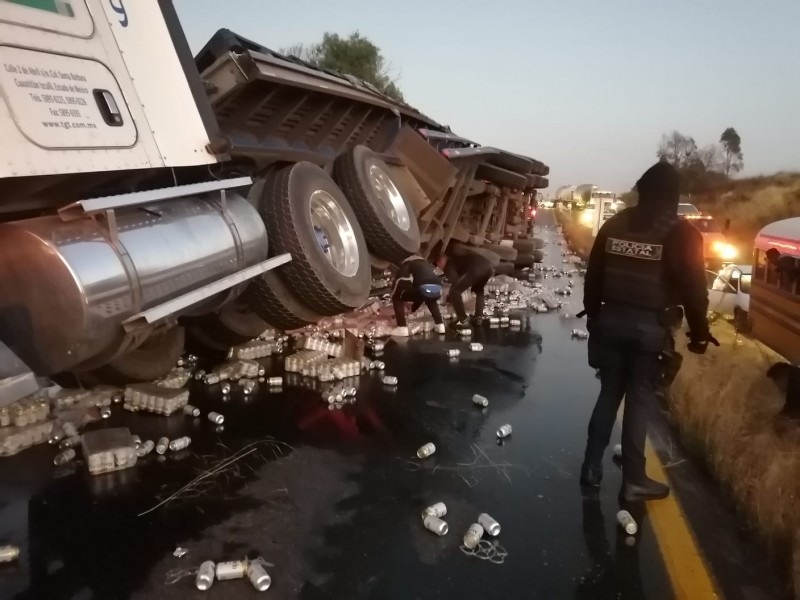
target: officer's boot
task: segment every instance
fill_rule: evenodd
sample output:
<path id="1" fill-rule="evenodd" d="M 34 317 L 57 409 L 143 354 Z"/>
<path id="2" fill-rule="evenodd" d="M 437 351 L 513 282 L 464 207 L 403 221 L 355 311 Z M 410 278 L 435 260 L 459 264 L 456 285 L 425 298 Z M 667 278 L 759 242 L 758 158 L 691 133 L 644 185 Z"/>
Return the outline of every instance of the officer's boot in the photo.
<path id="1" fill-rule="evenodd" d="M 623 470 L 623 483 L 619 495 L 619 499 L 628 502 L 664 499 L 669 495 L 670 489 L 668 485 L 651 479 L 645 475 L 633 479 L 624 477 L 626 476 Z"/>
<path id="2" fill-rule="evenodd" d="M 603 478 L 602 453 L 598 456 L 596 452 L 591 452 L 587 446 L 584 461 L 581 468 L 580 482 L 582 486 L 591 487 L 599 487 Z"/>

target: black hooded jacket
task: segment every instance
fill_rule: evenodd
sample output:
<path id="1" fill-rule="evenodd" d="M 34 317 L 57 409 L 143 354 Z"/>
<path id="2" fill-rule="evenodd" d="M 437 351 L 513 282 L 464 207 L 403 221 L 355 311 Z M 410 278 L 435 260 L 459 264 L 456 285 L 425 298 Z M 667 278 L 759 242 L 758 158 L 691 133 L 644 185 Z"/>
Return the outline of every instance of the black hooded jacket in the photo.
<path id="1" fill-rule="evenodd" d="M 707 317 L 708 300 L 703 251 L 703 239 L 698 230 L 689 223 L 676 217 L 679 198 L 679 181 L 677 172 L 669 163 L 660 162 L 646 171 L 636 184 L 639 199 L 638 206 L 627 209 L 607 221 L 600 229 L 591 251 L 584 285 L 584 308 L 589 319 L 598 315 L 603 299 L 603 295 L 607 240 L 620 232 L 623 227 L 635 231 L 646 231 L 656 225 L 674 222 L 672 226 L 667 226 L 668 231 L 663 244 L 663 271 L 672 302 L 683 306 L 691 333 L 693 338 L 706 339 L 709 333 Z"/>

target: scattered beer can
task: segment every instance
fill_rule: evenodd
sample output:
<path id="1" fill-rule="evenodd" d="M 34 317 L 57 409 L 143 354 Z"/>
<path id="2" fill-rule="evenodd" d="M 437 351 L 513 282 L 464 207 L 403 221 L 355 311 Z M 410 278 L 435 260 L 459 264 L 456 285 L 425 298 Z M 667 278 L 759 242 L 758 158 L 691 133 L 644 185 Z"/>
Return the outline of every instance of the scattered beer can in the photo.
<path id="1" fill-rule="evenodd" d="M 469 527 L 463 538 L 463 542 L 465 547 L 472 549 L 476 547 L 482 538 L 484 531 L 483 527 L 477 523 L 472 523 Z"/>
<path id="2" fill-rule="evenodd" d="M 209 373 L 207 374 L 203 373 L 200 378 L 196 377 L 194 378 L 198 379 L 202 378 L 206 385 L 214 385 L 220 383 L 221 379 L 220 375 L 216 373 Z"/>
<path id="3" fill-rule="evenodd" d="M 385 369 L 385 364 L 383 361 L 377 360 L 378 361 L 374 361 L 374 368 L 381 371 Z"/>
<path id="4" fill-rule="evenodd" d="M 65 450 L 70 448 L 74 448 L 80 446 L 81 442 L 81 437 L 77 435 L 71 436 L 62 440 L 59 446 L 60 450 Z"/>
<path id="5" fill-rule="evenodd" d="M 485 532 L 494 537 L 498 536 L 500 534 L 501 528 L 500 524 L 492 517 L 486 513 L 481 513 L 478 517 L 478 522 L 481 526 Z"/>
<path id="6" fill-rule="evenodd" d="M 137 457 L 142 458 L 146 456 L 151 452 L 152 452 L 155 446 L 154 442 L 151 440 L 146 440 L 136 451 Z"/>
<path id="7" fill-rule="evenodd" d="M 111 409 L 108 407 L 102 407 L 100 411 L 101 418 L 103 419 L 107 419 L 111 417 Z"/>
<path id="8" fill-rule="evenodd" d="M 512 434 L 512 426 L 509 424 L 505 424 L 500 427 L 497 431 L 497 438 L 506 438 Z"/>
<path id="9" fill-rule="evenodd" d="M 240 379 L 238 383 L 241 388 L 244 395 L 251 395 L 255 391 L 256 387 L 256 382 L 250 379 Z"/>
<path id="10" fill-rule="evenodd" d="M 460 356 L 460 350 L 456 348 L 451 348 L 446 351 L 447 356 L 451 358 L 455 358 Z"/>
<path id="11" fill-rule="evenodd" d="M 421 459 L 426 458 L 432 455 L 436 452 L 436 447 L 434 443 L 429 442 L 420 447 L 417 451 L 417 456 Z"/>
<path id="12" fill-rule="evenodd" d="M 422 518 L 424 519 L 430 516 L 435 517 L 440 519 L 447 515 L 447 508 L 444 502 L 438 502 L 434 504 L 425 508 L 422 513 Z"/>
<path id="13" fill-rule="evenodd" d="M 215 412 L 209 412 L 207 416 L 208 420 L 215 424 L 220 425 L 224 423 L 224 417 L 222 414 Z"/>
<path id="14" fill-rule="evenodd" d="M 205 561 L 200 566 L 197 573 L 195 583 L 198 590 L 205 591 L 211 588 L 213 584 L 215 576 L 215 563 L 212 561 Z"/>
<path id="15" fill-rule="evenodd" d="M 510 319 L 509 323 L 510 327 L 521 327 L 522 323 L 520 319 Z"/>
<path id="16" fill-rule="evenodd" d="M 474 394 L 472 398 L 472 402 L 476 405 L 482 407 L 487 407 L 489 403 L 488 398 L 478 394 Z"/>
<path id="17" fill-rule="evenodd" d="M 74 449 L 70 448 L 55 456 L 54 463 L 57 467 L 65 464 L 71 461 L 76 458 L 76 453 Z"/>
<path id="18" fill-rule="evenodd" d="M 206 378 L 206 373 L 204 370 L 200 369 L 194 373 L 194 379 L 198 381 L 203 380 Z M 205 380 L 206 383 L 210 383 L 207 378 Z"/>
<path id="19" fill-rule="evenodd" d="M 183 409 L 184 414 L 188 416 L 195 417 L 200 417 L 200 409 L 192 405 L 187 405 Z"/>
<path id="20" fill-rule="evenodd" d="M 169 439 L 166 437 L 161 437 L 158 441 L 155 448 L 156 452 L 160 455 L 164 455 L 169 447 Z"/>
<path id="21" fill-rule="evenodd" d="M 389 375 L 382 377 L 382 381 L 384 385 L 391 386 L 395 386 L 399 383 L 397 377 L 393 376 L 387 376 Z"/>
<path id="22" fill-rule="evenodd" d="M 489 320 L 490 325 L 499 325 L 500 323 L 500 319 L 497 317 L 490 317 Z"/>
<path id="23" fill-rule="evenodd" d="M 246 572 L 249 579 L 255 589 L 261 592 L 268 590 L 271 584 L 271 578 L 262 564 L 255 562 L 248 562 Z"/>
<path id="24" fill-rule="evenodd" d="M 187 436 L 185 436 L 172 440 L 169 444 L 169 449 L 174 452 L 182 450 L 188 447 L 191 443 L 191 438 Z"/>
<path id="25" fill-rule="evenodd" d="M 620 458 L 622 457 L 622 448 L 621 444 L 615 444 L 613 448 L 613 452 L 615 457 Z"/>
<path id="26" fill-rule="evenodd" d="M 19 547 L 11 545 L 0 546 L 0 563 L 5 563 L 14 561 L 18 559 L 20 552 Z"/>
<path id="27" fill-rule="evenodd" d="M 133 433 L 132 438 L 134 445 L 134 447 L 138 449 L 141 445 L 142 441 L 139 435 L 134 434 Z"/>
<path id="28" fill-rule="evenodd" d="M 587 331 L 579 329 L 574 329 L 571 331 L 571 335 L 573 338 L 580 339 L 586 339 L 589 337 L 589 333 Z"/>
<path id="29" fill-rule="evenodd" d="M 468 337 L 472 335 L 472 329 L 470 328 L 461 328 L 457 330 L 458 334 L 464 337 Z"/>
<path id="30" fill-rule="evenodd" d="M 620 510 L 617 514 L 617 520 L 620 526 L 630 535 L 634 535 L 638 532 L 638 527 L 636 522 L 630 513 L 626 510 Z"/>
<path id="31" fill-rule="evenodd" d="M 283 378 L 279 376 L 275 376 L 273 377 L 269 377 L 267 380 L 267 384 L 271 387 L 281 387 L 283 384 Z"/>
<path id="32" fill-rule="evenodd" d="M 245 577 L 246 566 L 244 561 L 227 561 L 227 562 L 216 563 L 216 578 L 221 581 L 226 580 L 239 579 Z"/>
<path id="33" fill-rule="evenodd" d="M 480 352 L 484 349 L 482 344 L 474 342 L 469 344 L 470 351 L 475 352 Z"/>
<path id="34" fill-rule="evenodd" d="M 447 534 L 449 529 L 448 524 L 444 521 L 437 517 L 433 516 L 426 516 L 423 520 L 423 524 L 425 528 L 439 536 L 443 536 Z"/>
<path id="35" fill-rule="evenodd" d="M 231 386 L 229 382 L 223 382 L 221 385 L 220 389 L 222 394 L 225 395 L 230 394 L 231 390 Z"/>

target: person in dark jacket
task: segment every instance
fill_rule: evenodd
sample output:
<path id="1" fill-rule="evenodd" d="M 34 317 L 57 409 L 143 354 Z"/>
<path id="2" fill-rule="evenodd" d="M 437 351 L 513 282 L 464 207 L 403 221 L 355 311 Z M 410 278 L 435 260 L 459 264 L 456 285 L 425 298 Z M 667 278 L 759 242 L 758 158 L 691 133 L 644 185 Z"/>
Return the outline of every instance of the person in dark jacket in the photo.
<path id="1" fill-rule="evenodd" d="M 704 354 L 709 342 L 719 345 L 710 334 L 706 313 L 708 305 L 702 236 L 691 224 L 678 218 L 679 174 L 667 162 L 660 162 L 646 171 L 637 183 L 638 205 L 624 210 L 609 219 L 600 229 L 590 254 L 585 281 L 584 306 L 590 338 L 590 365 L 600 370 L 601 390 L 589 424 L 587 445 L 581 472 L 581 484 L 599 487 L 602 477 L 602 458 L 609 441 L 620 403 L 625 398 L 622 432 L 622 459 L 623 481 L 620 498 L 627 501 L 665 498 L 669 493 L 669 486 L 646 477 L 644 452 L 648 415 L 655 405 L 655 390 L 660 371 L 660 355 L 674 345 L 671 328 L 675 326 L 674 317 L 682 305 L 690 330 L 689 351 Z"/>
<path id="2" fill-rule="evenodd" d="M 494 269 L 489 259 L 477 253 L 467 252 L 457 256 L 451 253 L 442 255 L 436 265 L 444 272 L 445 276 L 452 284 L 448 294 L 448 302 L 452 305 L 457 317 L 455 328 L 465 328 L 469 326 L 469 322 L 462 296 L 466 290 L 471 289 L 476 295 L 475 310 L 474 314 L 475 318 L 482 318 L 485 304 L 484 288 L 489 279 L 494 275 Z"/>
<path id="3" fill-rule="evenodd" d="M 392 329 L 391 335 L 405 337 L 409 336 L 404 304 L 406 302 L 412 302 L 412 312 L 414 312 L 424 303 L 432 315 L 437 333 L 444 334 L 445 328 L 437 301 L 442 295 L 442 281 L 435 273 L 432 265 L 425 259 L 417 255 L 412 255 L 404 260 L 400 265 L 396 274 L 391 297 L 396 319 L 396 327 Z"/>

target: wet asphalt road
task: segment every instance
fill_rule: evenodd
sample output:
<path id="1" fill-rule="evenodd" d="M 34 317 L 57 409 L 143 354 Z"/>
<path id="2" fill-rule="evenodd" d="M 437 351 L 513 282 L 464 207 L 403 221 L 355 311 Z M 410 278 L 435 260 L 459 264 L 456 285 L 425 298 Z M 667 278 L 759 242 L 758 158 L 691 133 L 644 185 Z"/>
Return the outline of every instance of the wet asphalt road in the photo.
<path id="1" fill-rule="evenodd" d="M 263 391 L 249 401 L 236 393 L 225 403 L 216 387 L 195 386 L 191 403 L 226 414 L 225 430 L 218 433 L 210 422 L 179 416 L 167 418 L 115 411 L 110 423 L 128 426 L 144 438 L 192 436 L 191 450 L 159 462 L 153 455 L 130 470 L 91 479 L 83 467 L 53 476 L 53 447 L 41 446 L 0 463 L 0 540 L 22 546 L 21 560 L 0 570 L 0 598 L 245 598 L 257 594 L 247 580 L 217 582 L 209 592 L 197 592 L 190 571 L 206 559 L 219 561 L 259 555 L 272 564 L 273 585 L 265 597 L 291 599 L 564 598 L 672 598 L 671 585 L 643 506 L 636 510 L 641 532 L 631 539 L 615 525 L 620 473 L 608 459 L 602 492 L 585 497 L 577 482 L 588 419 L 599 384 L 585 362 L 586 342 L 571 340 L 568 332 L 581 324 L 550 314 L 526 317 L 523 330 L 477 329 L 472 340 L 484 343 L 484 353 L 463 352 L 455 362 L 445 357 L 445 348 L 467 346 L 453 339 L 421 338 L 386 345 L 386 373 L 399 377 L 397 390 L 386 389 L 375 374 L 362 377 L 356 404 L 331 412 L 314 391 L 287 387 L 280 394 Z M 459 548 L 463 534 L 480 512 L 488 512 L 503 525 L 498 541 L 508 554 L 501 565 L 463 554 Z M 196 489 L 143 516 L 139 516 L 219 460 L 250 444 L 254 451 Z M 447 503 L 450 533 L 441 539 L 423 529 L 419 511 L 438 500 Z M 420 462 L 414 450 L 430 440 L 439 448 L 433 457 Z M 513 424 L 514 434 L 500 445 L 494 432 L 504 423 Z M 491 404 L 484 411 L 470 403 L 474 392 L 487 396 Z M 579 280 L 566 313 L 575 314 L 581 296 Z M 560 246 L 550 245 L 547 260 L 561 266 Z M 275 373 L 281 370 L 279 358 L 266 363 Z M 177 545 L 189 550 L 182 558 L 172 556 Z"/>

